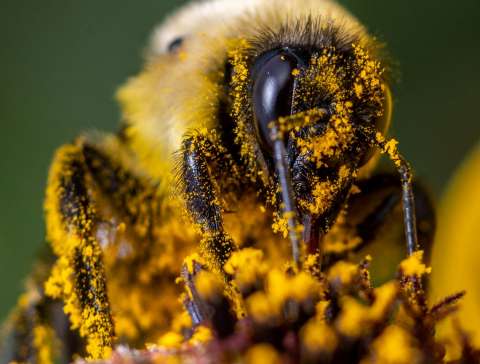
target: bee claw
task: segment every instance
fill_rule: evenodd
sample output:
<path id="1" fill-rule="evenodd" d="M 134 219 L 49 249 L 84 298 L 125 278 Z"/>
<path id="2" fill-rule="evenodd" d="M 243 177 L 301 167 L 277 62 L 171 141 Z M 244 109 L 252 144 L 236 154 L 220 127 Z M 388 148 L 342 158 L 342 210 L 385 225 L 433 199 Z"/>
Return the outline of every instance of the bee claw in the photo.
<path id="1" fill-rule="evenodd" d="M 212 318 L 213 308 L 208 305 L 200 296 L 195 285 L 194 281 L 197 274 L 202 270 L 202 266 L 198 262 L 194 262 L 193 271 L 190 271 L 185 263 L 183 266 L 181 275 L 184 280 L 185 285 L 189 294 L 187 298 L 183 302 L 183 303 L 192 320 L 193 326 L 197 326 Z"/>

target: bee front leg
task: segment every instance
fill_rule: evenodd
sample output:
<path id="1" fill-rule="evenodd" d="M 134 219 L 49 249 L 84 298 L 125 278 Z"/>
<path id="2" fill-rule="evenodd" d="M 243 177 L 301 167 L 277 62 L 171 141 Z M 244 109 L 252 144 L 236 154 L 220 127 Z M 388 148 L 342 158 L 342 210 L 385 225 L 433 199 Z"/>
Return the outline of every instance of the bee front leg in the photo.
<path id="1" fill-rule="evenodd" d="M 102 255 L 102 250 L 95 236 L 95 224 L 97 220 L 97 213 L 89 191 L 88 170 L 85 163 L 82 143 L 64 146 L 58 150 L 50 171 L 45 205 L 47 230 L 47 236 L 58 259 L 52 269 L 50 277 L 45 286 L 47 295 L 56 298 L 61 298 L 64 302 L 64 310 L 69 316 L 73 327 L 79 329 L 80 335 L 87 340 L 87 351 L 91 358 L 98 359 L 108 355 L 113 344 L 114 330 L 107 292 L 105 273 Z"/>
<path id="2" fill-rule="evenodd" d="M 203 237 L 200 246 L 200 251 L 210 269 L 223 274 L 223 267 L 233 251 L 236 249 L 233 241 L 224 230 L 222 214 L 222 207 L 219 199 L 217 195 L 217 187 L 210 173 L 209 164 L 212 160 L 221 156 L 223 152 L 206 136 L 198 133 L 186 138 L 183 143 L 182 168 L 182 179 L 186 203 L 188 211 L 196 224 L 200 227 Z"/>

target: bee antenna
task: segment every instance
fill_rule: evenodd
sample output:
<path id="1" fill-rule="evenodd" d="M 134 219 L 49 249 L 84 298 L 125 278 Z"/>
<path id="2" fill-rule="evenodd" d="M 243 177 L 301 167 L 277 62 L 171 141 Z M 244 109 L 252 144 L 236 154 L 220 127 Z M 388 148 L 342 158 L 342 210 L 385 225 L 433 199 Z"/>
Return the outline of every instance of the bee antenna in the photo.
<path id="1" fill-rule="evenodd" d="M 407 244 L 407 252 L 409 256 L 414 252 L 420 249 L 418 242 L 416 223 L 416 217 L 414 196 L 412 183 L 413 181 L 413 174 L 409 163 L 400 155 L 398 155 L 399 159 L 392 159 L 397 167 L 398 172 L 400 173 L 402 188 L 402 202 L 405 225 L 405 233 Z"/>
<path id="2" fill-rule="evenodd" d="M 290 172 L 288 166 L 287 154 L 286 151 L 282 133 L 280 131 L 276 122 L 272 122 L 270 126 L 270 136 L 273 142 L 273 157 L 281 191 L 282 199 L 282 205 L 283 217 L 287 219 L 288 228 L 292 251 L 293 260 L 297 268 L 300 266 L 300 246 L 301 240 L 298 227 L 299 227 L 298 218 L 295 204 Z"/>
<path id="3" fill-rule="evenodd" d="M 398 152 L 396 140 L 392 139 L 388 140 L 379 131 L 366 127 L 359 127 L 360 131 L 371 145 L 380 149 L 382 153 L 387 154 L 390 159 L 394 164 L 400 176 L 402 191 L 402 204 L 404 219 L 404 228 L 407 248 L 407 252 L 409 256 L 420 249 L 418 242 L 416 223 L 415 203 L 412 183 L 413 181 L 413 173 L 410 165 L 404 157 Z"/>

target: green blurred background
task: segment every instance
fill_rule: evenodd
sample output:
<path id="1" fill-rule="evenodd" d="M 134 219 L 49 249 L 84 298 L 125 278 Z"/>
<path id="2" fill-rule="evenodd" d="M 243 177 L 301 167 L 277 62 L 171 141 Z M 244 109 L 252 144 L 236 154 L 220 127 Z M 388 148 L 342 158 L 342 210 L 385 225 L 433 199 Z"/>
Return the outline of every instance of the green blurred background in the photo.
<path id="1" fill-rule="evenodd" d="M 42 199 L 49 162 L 56 147 L 70 140 L 83 130 L 94 129 L 115 130 L 120 112 L 113 98 L 114 91 L 127 77 L 135 74 L 142 65 L 141 54 L 151 29 L 174 7 L 181 5 L 184 1 L 146 0 L 141 1 L 97 0 L 0 0 L 0 7 L 0 298 L 0 320 L 5 316 L 22 289 L 22 280 L 28 273 L 37 251 L 44 242 Z M 479 97 L 480 67 L 480 2 L 476 0 L 424 0 L 420 1 L 344 0 L 344 4 L 366 24 L 368 28 L 386 42 L 401 71 L 401 80 L 395 87 L 394 133 L 401 142 L 401 149 L 415 167 L 418 175 L 431 186 L 435 196 L 439 198 L 451 174 L 467 152 L 480 138 Z"/>

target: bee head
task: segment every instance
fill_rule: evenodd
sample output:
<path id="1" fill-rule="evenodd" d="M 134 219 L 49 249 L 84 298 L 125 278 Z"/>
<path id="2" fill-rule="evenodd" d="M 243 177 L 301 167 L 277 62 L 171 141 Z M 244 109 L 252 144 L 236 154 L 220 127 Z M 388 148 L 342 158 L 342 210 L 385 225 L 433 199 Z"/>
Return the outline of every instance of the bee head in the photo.
<path id="1" fill-rule="evenodd" d="M 263 165 L 270 177 L 270 188 L 279 191 L 278 160 L 275 145 L 280 138 L 284 148 L 284 160 L 287 167 L 296 208 L 304 220 L 320 221 L 326 230 L 340 207 L 337 203 L 345 200 L 359 171 L 373 156 L 372 147 L 362 133 L 362 128 L 374 129 L 383 133 L 388 128 L 391 104 L 389 90 L 384 79 L 384 69 L 365 40 L 347 33 L 331 25 L 307 23 L 302 35 L 293 40 L 285 37 L 289 32 L 285 30 L 251 41 L 242 41 L 240 47 L 231 52 L 232 76 L 231 92 L 233 101 L 232 116 L 236 121 L 238 138 L 243 147 L 245 160 L 254 159 L 258 170 Z"/>

